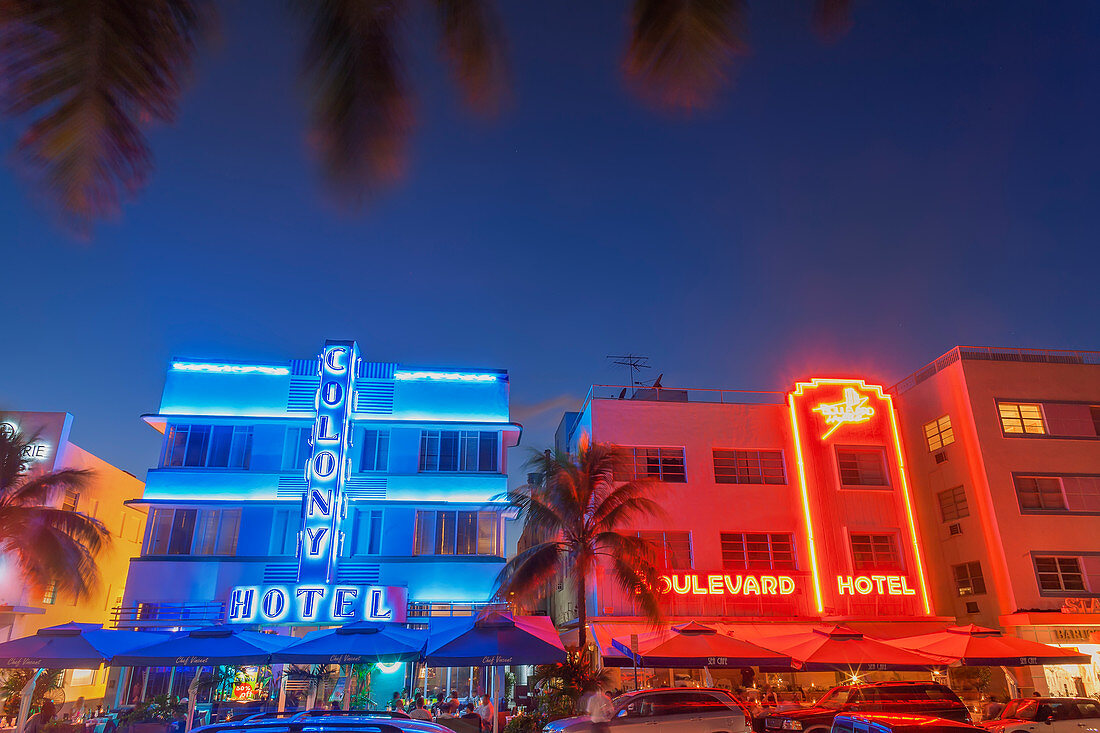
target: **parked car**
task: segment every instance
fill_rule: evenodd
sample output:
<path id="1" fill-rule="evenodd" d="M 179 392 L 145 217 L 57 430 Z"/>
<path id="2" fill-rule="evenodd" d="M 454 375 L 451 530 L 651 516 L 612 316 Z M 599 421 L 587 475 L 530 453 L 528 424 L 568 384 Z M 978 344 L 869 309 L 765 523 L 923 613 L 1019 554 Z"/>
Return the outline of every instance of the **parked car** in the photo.
<path id="1" fill-rule="evenodd" d="M 213 724 L 193 729 L 192 733 L 284 733 L 454 733 L 450 729 L 431 722 L 407 718 L 406 714 L 384 711 L 307 711 L 290 715 L 283 714 L 256 716 L 245 720 Z"/>
<path id="2" fill-rule="evenodd" d="M 834 718 L 830 733 L 978 733 L 983 729 L 968 723 L 925 715 L 902 713 L 840 713 Z"/>
<path id="3" fill-rule="evenodd" d="M 1095 733 L 1100 730 L 1100 703 L 1090 698 L 1033 697 L 1010 700 L 998 717 L 982 723 L 982 727 L 995 733 Z"/>
<path id="4" fill-rule="evenodd" d="M 747 733 L 751 732 L 751 720 L 748 713 L 728 691 L 714 688 L 660 688 L 630 692 L 615 698 L 613 703 L 616 708 L 609 726 L 616 733 Z M 542 729 L 548 733 L 588 733 L 593 727 L 587 715 L 550 722 Z"/>
<path id="5" fill-rule="evenodd" d="M 971 723 L 969 711 L 955 693 L 944 685 L 926 682 L 880 682 L 834 687 L 809 708 L 774 713 L 764 716 L 762 731 L 803 731 L 807 733 L 829 733 L 836 715 L 842 713 L 910 713 L 952 720 L 963 723 Z"/>

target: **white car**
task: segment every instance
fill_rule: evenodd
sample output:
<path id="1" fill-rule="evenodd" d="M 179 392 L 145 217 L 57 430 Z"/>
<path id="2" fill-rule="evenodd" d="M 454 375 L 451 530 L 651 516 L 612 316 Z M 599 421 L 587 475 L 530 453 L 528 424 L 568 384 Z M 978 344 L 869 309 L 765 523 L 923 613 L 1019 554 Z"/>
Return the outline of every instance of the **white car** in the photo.
<path id="1" fill-rule="evenodd" d="M 614 698 L 615 712 L 608 727 L 615 733 L 751 733 L 751 719 L 747 712 L 729 692 L 720 689 L 698 688 L 665 688 L 635 691 Z M 545 733 L 590 733 L 593 725 L 586 715 L 551 722 L 544 727 Z"/>
<path id="2" fill-rule="evenodd" d="M 1092 698 L 1033 697 L 1011 700 L 997 718 L 985 721 L 980 725 L 993 733 L 1100 733 L 1100 704 Z"/>

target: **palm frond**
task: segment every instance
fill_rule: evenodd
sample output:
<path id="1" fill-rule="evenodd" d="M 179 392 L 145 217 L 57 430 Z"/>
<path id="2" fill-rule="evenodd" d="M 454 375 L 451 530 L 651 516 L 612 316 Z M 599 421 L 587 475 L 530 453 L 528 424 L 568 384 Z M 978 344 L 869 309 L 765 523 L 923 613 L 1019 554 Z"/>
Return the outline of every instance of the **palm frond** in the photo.
<path id="1" fill-rule="evenodd" d="M 488 114 L 496 112 L 506 85 L 503 33 L 493 0 L 434 0 L 442 32 L 442 49 L 468 106 L 476 112 Z"/>
<path id="2" fill-rule="evenodd" d="M 727 82 L 733 56 L 747 51 L 745 28 L 746 3 L 742 0 L 634 0 L 631 21 L 631 36 L 625 60 L 625 71 L 628 79 L 641 95 L 661 106 L 691 110 L 708 105 Z"/>
<path id="3" fill-rule="evenodd" d="M 95 475 L 93 471 L 85 469 L 63 469 L 58 471 L 30 476 L 20 484 L 15 486 L 5 486 L 0 496 L 0 505 L 25 506 L 38 506 L 48 503 L 67 489 L 78 490 L 88 485 Z"/>
<path id="4" fill-rule="evenodd" d="M 116 212 L 122 200 L 143 186 L 152 167 L 152 157 L 142 127 L 153 120 L 168 121 L 174 118 L 183 84 L 207 17 L 195 0 L 54 0 L 6 0 L 0 17 L 0 103 L 3 113 L 28 120 L 16 146 L 17 158 L 26 174 L 57 204 L 73 226 L 84 230 L 94 219 Z"/>
<path id="5" fill-rule="evenodd" d="M 517 600 L 521 602 L 541 598 L 550 579 L 554 577 L 559 571 L 564 548 L 557 542 L 542 542 L 527 548 L 508 561 L 498 574 L 496 581 L 497 590 L 496 595 L 499 600 Z"/>

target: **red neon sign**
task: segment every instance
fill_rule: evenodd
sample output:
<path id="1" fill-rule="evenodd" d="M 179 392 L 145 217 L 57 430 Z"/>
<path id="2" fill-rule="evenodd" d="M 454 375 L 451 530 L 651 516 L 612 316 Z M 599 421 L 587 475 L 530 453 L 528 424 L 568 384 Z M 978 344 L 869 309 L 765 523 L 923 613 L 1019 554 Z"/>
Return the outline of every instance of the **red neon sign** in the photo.
<path id="1" fill-rule="evenodd" d="M 691 595 L 715 595 L 744 596 L 755 595 L 762 596 L 791 595 L 796 591 L 795 583 L 793 577 L 782 575 L 768 575 L 712 574 L 705 575 L 689 574 L 662 575 L 658 579 L 658 592 L 662 594 Z"/>
<path id="2" fill-rule="evenodd" d="M 908 580 L 907 576 L 885 575 L 857 576 L 848 575 L 844 576 L 838 574 L 837 579 L 838 595 L 868 595 L 909 596 L 916 595 L 916 591 L 908 586 Z"/>

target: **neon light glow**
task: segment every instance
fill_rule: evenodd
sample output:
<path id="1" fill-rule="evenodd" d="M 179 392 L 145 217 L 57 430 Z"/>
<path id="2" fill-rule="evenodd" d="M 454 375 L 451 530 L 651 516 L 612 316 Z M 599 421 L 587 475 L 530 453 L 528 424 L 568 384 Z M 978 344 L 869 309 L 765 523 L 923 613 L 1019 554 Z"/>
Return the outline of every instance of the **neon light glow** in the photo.
<path id="1" fill-rule="evenodd" d="M 172 369 L 178 371 L 215 373 L 226 374 L 261 374 L 275 376 L 289 375 L 290 371 L 288 367 L 272 366 L 205 363 L 183 362 L 172 362 Z"/>
<path id="2" fill-rule="evenodd" d="M 498 380 L 501 376 L 496 374 L 451 372 L 419 371 L 395 371 L 394 379 L 400 381 L 435 381 L 458 382 L 493 382 Z"/>
<path id="3" fill-rule="evenodd" d="M 359 620 L 404 622 L 407 603 L 407 588 L 394 586 L 370 586 L 309 584 L 303 585 L 239 586 L 232 589 L 227 604 L 227 623 L 302 623 L 312 625 L 338 624 Z"/>
<path id="4" fill-rule="evenodd" d="M 802 444 L 794 402 L 794 395 L 790 394 L 788 398 L 789 413 L 793 432 L 804 520 L 806 529 L 815 599 L 815 606 L 818 613 L 824 613 L 824 606 L 816 553 L 816 542 L 814 534 L 814 526 L 811 512 Z"/>
<path id="5" fill-rule="evenodd" d="M 792 595 L 795 591 L 795 581 L 790 576 L 709 574 L 701 576 L 694 574 L 659 575 L 657 591 L 662 594 L 691 595 Z"/>
<path id="6" fill-rule="evenodd" d="M 833 426 L 820 439 L 825 440 L 840 427 L 846 424 L 862 423 L 868 421 L 875 413 L 874 408 L 867 405 L 869 397 L 861 394 L 851 387 L 846 387 L 843 393 L 845 398 L 841 402 L 829 404 L 823 403 L 812 409 L 815 412 L 819 412 L 825 419 L 825 423 Z"/>
<path id="7" fill-rule="evenodd" d="M 401 662 L 395 662 L 391 663 L 376 663 L 375 668 L 379 671 L 385 674 L 391 674 L 396 672 L 402 667 L 403 663 Z"/>
<path id="8" fill-rule="evenodd" d="M 916 591 L 908 586 L 908 578 L 904 576 L 890 575 L 855 576 L 849 575 L 843 576 L 838 574 L 837 579 L 838 595 L 875 595 L 904 596 L 915 595 Z"/>

